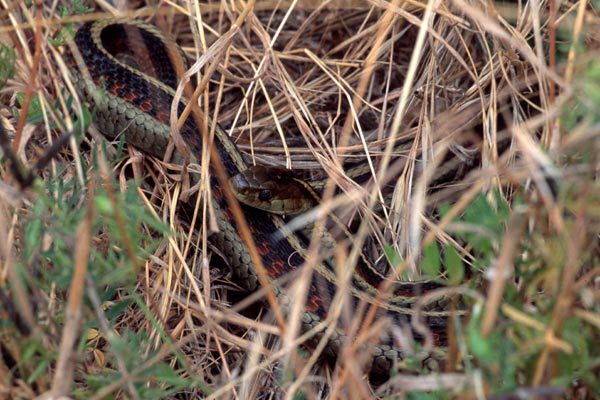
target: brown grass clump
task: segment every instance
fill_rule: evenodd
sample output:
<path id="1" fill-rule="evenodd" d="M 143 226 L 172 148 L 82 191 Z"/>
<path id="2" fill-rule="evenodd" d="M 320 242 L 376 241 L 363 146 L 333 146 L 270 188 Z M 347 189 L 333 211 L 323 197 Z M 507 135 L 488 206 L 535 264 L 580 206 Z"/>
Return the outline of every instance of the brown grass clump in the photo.
<path id="1" fill-rule="evenodd" d="M 577 1 L 557 7 L 554 2 L 419 1 L 233 2 L 120 2 L 119 8 L 103 2 L 60 1 L 55 4 L 3 3 L 0 30 L 0 113 L 2 154 L 0 190 L 0 397 L 163 398 L 395 398 L 424 393 L 448 398 L 591 397 L 599 391 L 600 300 L 597 237 L 600 232 L 599 191 L 596 179 L 600 97 L 596 2 Z M 336 266 L 354 266 L 361 251 L 377 262 L 380 272 L 405 281 L 436 277 L 446 287 L 420 297 L 416 309 L 457 302 L 469 315 L 449 321 L 447 348 L 415 348 L 388 380 L 369 377 L 365 366 L 372 347 L 345 343 L 336 359 L 323 360 L 325 341 L 308 351 L 299 346 L 318 332 L 298 333 L 311 264 L 286 279 L 294 301 L 283 321 L 276 322 L 263 290 L 250 294 L 241 291 L 218 250 L 207 240 L 215 226 L 211 210 L 195 200 L 207 190 L 190 184 L 187 170 L 119 143 L 107 143 L 90 123 L 93 113 L 78 101 L 63 58 L 66 39 L 84 21 L 117 16 L 147 20 L 178 41 L 193 63 L 209 52 L 201 71 L 216 70 L 200 98 L 200 108 L 225 129 L 254 164 L 292 168 L 307 181 L 329 179 L 320 207 L 306 217 L 324 225 L 331 210 L 352 230 L 352 240 L 335 250 Z M 332 320 L 362 343 L 371 343 L 379 329 L 406 345 L 407 333 L 384 318 L 356 311 L 346 295 L 331 308 Z M 367 161 L 370 175 L 357 183 L 347 171 Z M 340 293 L 349 293 L 348 272 L 339 267 Z M 318 262 L 319 244 L 310 243 L 314 262 Z M 443 364 L 424 357 L 442 352 Z"/>

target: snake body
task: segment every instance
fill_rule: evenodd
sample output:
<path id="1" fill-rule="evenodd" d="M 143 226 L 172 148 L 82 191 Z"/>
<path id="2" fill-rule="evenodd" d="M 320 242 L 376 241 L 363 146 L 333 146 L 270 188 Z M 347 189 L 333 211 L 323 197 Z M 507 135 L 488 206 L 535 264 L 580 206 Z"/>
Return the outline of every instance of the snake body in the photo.
<path id="1" fill-rule="evenodd" d="M 138 21 L 118 20 L 102 20 L 84 24 L 77 32 L 74 41 L 78 51 L 67 50 L 67 59 L 79 92 L 94 112 L 94 123 L 109 139 L 123 133 L 127 142 L 156 157 L 163 157 L 170 135 L 169 113 L 179 78 L 173 65 L 174 57 L 186 65 L 183 53 L 177 45 L 152 26 Z M 280 235 L 285 223 L 281 216 L 244 206 L 246 220 L 270 278 L 274 281 L 300 268 L 305 261 L 306 245 L 302 239 L 292 234 Z M 252 292 L 259 286 L 256 272 L 247 249 L 237 232 L 237 227 L 219 180 L 213 176 L 210 180 L 213 207 L 218 220 L 219 232 L 212 235 L 211 240 L 226 256 L 239 285 Z M 327 317 L 330 303 L 337 291 L 334 267 L 325 262 L 314 269 L 302 320 L 303 332 L 312 329 Z M 410 326 L 411 306 L 416 300 L 418 291 L 426 291 L 437 285 L 430 283 L 417 284 L 406 282 L 396 284 L 392 294 L 382 303 L 380 312 L 392 318 L 395 324 L 406 327 Z M 352 304 L 356 310 L 362 300 L 373 304 L 378 288 L 386 278 L 366 265 L 358 265 L 352 279 Z M 229 177 L 235 176 L 249 168 L 244 157 L 224 130 L 217 126 L 213 143 Z M 402 359 L 401 351 L 389 342 L 383 342 L 376 346 L 373 356 L 372 372 L 387 374 L 398 359 Z M 188 118 L 179 131 L 190 152 L 199 160 L 203 145 L 202 136 L 193 118 Z M 448 311 L 440 310 L 426 311 L 427 323 L 435 338 L 443 342 Z M 343 333 L 337 331 L 326 345 L 326 353 L 333 356 L 337 355 L 345 338 Z M 289 302 L 282 288 L 277 290 L 283 305 Z M 179 114 L 183 113 L 184 100 L 177 105 Z M 314 343 L 322 337 L 322 332 L 315 335 Z"/>

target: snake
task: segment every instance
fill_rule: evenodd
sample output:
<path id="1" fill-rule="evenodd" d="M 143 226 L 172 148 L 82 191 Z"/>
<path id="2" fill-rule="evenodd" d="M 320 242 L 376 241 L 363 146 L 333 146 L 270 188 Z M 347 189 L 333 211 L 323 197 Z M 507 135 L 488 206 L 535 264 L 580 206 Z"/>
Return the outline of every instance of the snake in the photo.
<path id="1" fill-rule="evenodd" d="M 93 113 L 93 121 L 98 130 L 111 141 L 123 134 L 126 142 L 155 157 L 162 158 L 171 139 L 170 110 L 175 98 L 180 75 L 177 65 L 189 66 L 184 53 L 176 43 L 151 24 L 136 20 L 111 18 L 84 23 L 77 31 L 72 44 L 65 49 L 65 57 L 78 93 L 88 104 Z M 298 235 L 285 230 L 286 221 L 283 216 L 269 210 L 241 204 L 244 216 L 270 280 L 277 288 L 276 294 L 285 311 L 290 301 L 285 288 L 278 286 L 282 278 L 298 272 L 306 263 L 308 242 Z M 365 257 L 360 256 L 351 278 L 351 302 L 354 317 L 360 317 L 358 312 L 360 304 L 377 305 L 379 315 L 389 318 L 394 325 L 410 329 L 415 304 L 420 294 L 440 286 L 434 282 L 397 282 L 384 301 L 377 301 L 378 290 L 387 278 L 368 262 Z M 224 255 L 238 285 L 248 291 L 256 291 L 260 286 L 256 267 L 252 262 L 249 250 L 240 236 L 223 183 L 215 175 L 211 165 L 210 186 L 210 201 L 218 222 L 218 231 L 208 238 Z M 323 338 L 324 330 L 315 328 L 327 319 L 331 303 L 338 290 L 337 276 L 332 262 L 325 260 L 314 267 L 302 316 L 301 327 L 302 332 L 316 332 L 305 346 L 312 348 Z M 196 160 L 200 160 L 204 146 L 213 146 L 228 176 L 237 179 L 252 171 L 250 163 L 223 128 L 217 124 L 213 138 L 207 142 L 203 140 L 198 124 L 194 118 L 187 118 L 179 131 L 186 148 Z M 371 374 L 388 375 L 404 357 L 404 350 L 388 337 L 383 337 L 368 349 L 371 353 L 366 368 Z M 435 343 L 441 346 L 445 343 L 447 322 L 450 312 L 440 306 L 422 312 Z M 326 357 L 337 357 L 346 341 L 356 339 L 349 336 L 338 326 L 329 337 L 323 352 Z M 184 98 L 174 105 L 179 116 L 183 113 L 188 101 Z"/>

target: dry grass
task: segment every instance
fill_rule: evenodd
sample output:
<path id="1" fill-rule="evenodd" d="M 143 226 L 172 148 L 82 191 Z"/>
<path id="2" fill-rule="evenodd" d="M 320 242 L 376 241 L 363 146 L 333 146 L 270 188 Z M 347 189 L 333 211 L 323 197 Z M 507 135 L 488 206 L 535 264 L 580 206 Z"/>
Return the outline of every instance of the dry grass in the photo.
<path id="1" fill-rule="evenodd" d="M 10 136 L 0 167 L 0 305 L 2 356 L 0 363 L 0 398 L 68 395 L 87 398 L 226 397 L 249 398 L 393 398 L 443 388 L 435 397 L 513 398 L 519 389 L 527 396 L 592 397 L 598 387 L 600 319 L 597 236 L 600 231 L 596 174 L 599 125 L 597 71 L 598 16 L 592 6 L 581 0 L 555 10 L 545 1 L 521 3 L 452 0 L 448 2 L 397 1 L 259 2 L 250 13 L 240 2 L 164 2 L 158 9 L 142 1 L 125 3 L 118 9 L 97 0 L 90 14 L 80 15 L 67 0 L 61 0 L 57 8 L 3 2 L 1 40 L 16 49 L 16 72 L 0 90 L 0 121 Z M 443 371 L 411 373 L 401 370 L 380 387 L 362 376 L 365 353 L 347 345 L 334 368 L 311 353 L 299 354 L 294 350 L 305 338 L 295 336 L 303 302 L 296 302 L 284 323 L 286 336 L 263 304 L 265 293 L 242 294 L 209 240 L 211 213 L 196 202 L 198 187 L 188 187 L 177 166 L 141 154 L 133 148 L 98 145 L 104 139 L 90 126 L 91 135 L 72 137 L 66 147 L 52 149 L 49 163 L 42 156 L 62 133 L 77 133 L 84 117 L 64 65 L 57 35 L 84 21 L 117 15 L 147 19 L 179 41 L 193 62 L 209 50 L 215 54 L 202 69 L 217 69 L 201 98 L 202 108 L 227 130 L 254 163 L 292 167 L 312 180 L 329 176 L 334 183 L 313 217 L 322 220 L 332 208 L 355 229 L 351 244 L 338 252 L 338 265 L 353 265 L 366 242 L 374 259 L 383 258 L 384 248 L 403 257 L 389 274 L 420 279 L 424 264 L 445 259 L 450 292 L 461 295 L 472 317 L 450 331 L 448 358 Z M 341 301 L 330 317 L 361 331 L 362 340 L 387 321 L 348 321 L 349 302 Z M 24 189 L 6 158 L 10 149 L 38 181 Z M 370 163 L 373 178 L 359 185 L 346 175 L 344 167 L 366 160 Z M 229 42 L 222 39 L 237 19 L 240 29 Z M 461 261 L 448 260 L 453 251 Z"/>

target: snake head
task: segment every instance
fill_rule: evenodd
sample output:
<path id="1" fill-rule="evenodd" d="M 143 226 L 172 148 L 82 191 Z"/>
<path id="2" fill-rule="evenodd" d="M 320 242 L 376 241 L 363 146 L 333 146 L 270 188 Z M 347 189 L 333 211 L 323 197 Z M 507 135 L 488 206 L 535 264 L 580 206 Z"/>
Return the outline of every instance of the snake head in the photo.
<path id="1" fill-rule="evenodd" d="M 300 179 L 290 170 L 276 167 L 252 166 L 230 178 L 230 184 L 234 195 L 242 204 L 278 215 L 296 215 L 307 211 L 313 207 L 316 201 L 314 192 L 307 183 Z"/>

